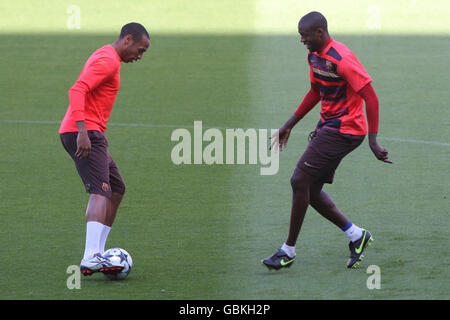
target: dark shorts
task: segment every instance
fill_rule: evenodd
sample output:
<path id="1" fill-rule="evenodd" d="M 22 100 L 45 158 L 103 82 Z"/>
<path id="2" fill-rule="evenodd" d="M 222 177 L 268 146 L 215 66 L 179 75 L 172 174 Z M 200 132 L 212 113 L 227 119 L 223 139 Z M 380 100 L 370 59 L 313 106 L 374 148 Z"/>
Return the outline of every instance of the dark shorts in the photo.
<path id="1" fill-rule="evenodd" d="M 357 135 L 343 134 L 336 130 L 326 128 L 322 128 L 312 134 L 308 145 L 304 153 L 297 164 L 298 168 L 311 175 L 320 178 L 319 180 L 325 183 L 332 183 L 334 178 L 335 171 L 342 159 L 360 145 L 364 139 L 365 135 Z"/>
<path id="2" fill-rule="evenodd" d="M 75 156 L 77 148 L 77 132 L 64 133 L 60 135 L 63 146 L 75 162 L 76 168 L 83 182 L 87 193 L 94 194 L 99 194 L 110 198 L 112 192 L 123 194 L 125 193 L 125 185 L 121 177 L 116 165 L 107 149 L 107 141 L 104 134 L 99 131 L 88 131 L 88 135 L 91 142 L 91 151 L 89 157 L 82 159 Z"/>

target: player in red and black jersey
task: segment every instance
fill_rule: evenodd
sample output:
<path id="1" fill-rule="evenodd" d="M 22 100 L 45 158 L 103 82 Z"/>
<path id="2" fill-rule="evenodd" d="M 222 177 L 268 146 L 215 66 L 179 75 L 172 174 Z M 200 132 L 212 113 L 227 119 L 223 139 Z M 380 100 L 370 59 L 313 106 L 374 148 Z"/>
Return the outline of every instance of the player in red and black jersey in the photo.
<path id="1" fill-rule="evenodd" d="M 379 145 L 377 141 L 379 114 L 379 105 L 377 96 L 371 84 L 372 79 L 353 53 L 343 44 L 334 40 L 329 36 L 325 17 L 318 12 L 311 12 L 300 19 L 298 29 L 302 42 L 309 49 L 308 60 L 310 68 L 310 76 L 311 88 L 294 114 L 278 131 L 273 137 L 272 147 L 279 143 L 280 150 L 286 147 L 292 128 L 321 100 L 320 119 L 307 147 L 299 161 L 291 179 L 293 195 L 289 233 L 286 241 L 276 253 L 261 262 L 270 269 L 278 269 L 291 266 L 295 259 L 295 245 L 309 204 L 324 217 L 343 230 L 349 239 L 350 258 L 347 262 L 347 268 L 355 267 L 362 258 L 361 254 L 365 248 L 373 239 L 370 233 L 354 224 L 342 214 L 328 194 L 322 190 L 324 183 L 332 183 L 335 171 L 342 159 L 361 144 L 368 132 L 370 147 L 377 159 L 388 163 L 392 163 L 388 158 L 388 151 Z M 365 102 L 369 130 L 368 130 L 363 108 Z"/>

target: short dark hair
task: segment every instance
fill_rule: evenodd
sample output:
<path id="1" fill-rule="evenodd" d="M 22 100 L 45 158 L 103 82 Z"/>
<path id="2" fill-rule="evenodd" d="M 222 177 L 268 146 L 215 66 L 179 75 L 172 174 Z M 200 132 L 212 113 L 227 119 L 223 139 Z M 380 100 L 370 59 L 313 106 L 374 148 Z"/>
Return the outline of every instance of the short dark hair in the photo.
<path id="1" fill-rule="evenodd" d="M 309 27 L 316 29 L 321 28 L 328 32 L 327 24 L 327 20 L 326 19 L 321 13 L 316 11 L 312 11 L 304 16 L 300 19 L 299 24 L 300 26 L 300 23 L 307 25 Z"/>
<path id="2" fill-rule="evenodd" d="M 149 39 L 150 39 L 150 37 L 147 31 L 144 26 L 138 23 L 132 22 L 123 26 L 121 30 L 119 38 L 121 39 L 125 37 L 126 35 L 130 34 L 133 38 L 134 41 L 138 41 L 141 40 L 144 35 Z"/>

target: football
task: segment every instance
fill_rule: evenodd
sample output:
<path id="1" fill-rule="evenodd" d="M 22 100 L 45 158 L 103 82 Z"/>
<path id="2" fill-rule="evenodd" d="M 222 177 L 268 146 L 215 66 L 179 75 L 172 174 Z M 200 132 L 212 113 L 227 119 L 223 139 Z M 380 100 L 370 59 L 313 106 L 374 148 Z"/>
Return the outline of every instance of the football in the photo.
<path id="1" fill-rule="evenodd" d="M 125 250 L 121 248 L 111 248 L 104 252 L 103 256 L 108 259 L 116 265 L 120 265 L 124 267 L 121 271 L 116 271 L 104 272 L 104 274 L 108 279 L 113 280 L 122 280 L 126 278 L 132 269 L 133 263 L 131 255 Z"/>

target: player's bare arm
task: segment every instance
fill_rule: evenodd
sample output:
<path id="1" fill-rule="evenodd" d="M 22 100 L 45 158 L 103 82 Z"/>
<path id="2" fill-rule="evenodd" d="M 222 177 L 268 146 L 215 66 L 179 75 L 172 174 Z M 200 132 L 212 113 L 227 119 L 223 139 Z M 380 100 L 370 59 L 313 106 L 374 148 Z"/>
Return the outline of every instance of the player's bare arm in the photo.
<path id="1" fill-rule="evenodd" d="M 297 123 L 301 118 L 294 114 L 293 114 L 283 126 L 269 138 L 271 138 L 272 142 L 271 141 L 270 151 L 278 142 L 280 151 L 287 147 L 287 142 L 289 138 L 292 129 Z"/>
<path id="2" fill-rule="evenodd" d="M 77 150 L 75 154 L 77 157 L 82 158 L 86 158 L 89 156 L 91 148 L 91 144 L 86 127 L 85 122 L 83 121 L 77 121 L 76 124 L 78 129 L 77 144 Z"/>
<path id="3" fill-rule="evenodd" d="M 377 139 L 377 133 L 375 132 L 371 132 L 368 134 L 369 140 L 369 145 L 376 158 L 381 161 L 392 164 L 393 163 L 392 161 L 388 159 L 388 151 L 380 145 L 378 144 Z"/>
<path id="4" fill-rule="evenodd" d="M 289 138 L 292 129 L 320 100 L 320 93 L 318 88 L 315 84 L 311 83 L 311 87 L 310 89 L 297 109 L 294 113 L 282 127 L 271 137 L 272 141 L 270 149 L 272 149 L 278 142 L 280 147 L 280 151 L 287 147 L 287 142 Z"/>

